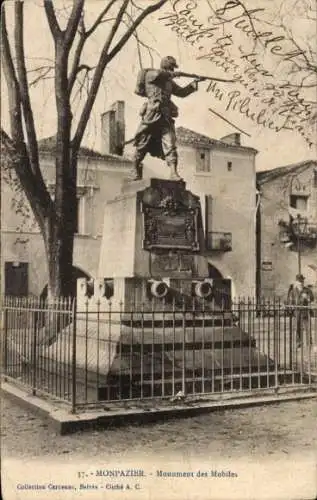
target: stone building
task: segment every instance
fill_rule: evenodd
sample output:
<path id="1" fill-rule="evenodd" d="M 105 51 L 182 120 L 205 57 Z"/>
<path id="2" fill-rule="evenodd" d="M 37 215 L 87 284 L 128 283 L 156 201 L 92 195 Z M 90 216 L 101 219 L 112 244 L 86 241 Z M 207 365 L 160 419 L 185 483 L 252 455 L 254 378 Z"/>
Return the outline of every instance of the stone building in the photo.
<path id="1" fill-rule="evenodd" d="M 223 289 L 225 294 L 242 295 L 254 295 L 256 279 L 256 242 L 255 238 L 256 196 L 255 150 L 241 145 L 239 134 L 233 134 L 217 140 L 182 127 L 177 129 L 180 173 L 186 182 L 187 188 L 201 197 L 204 227 L 206 232 L 207 254 L 210 266 L 210 275 Z M 105 202 L 120 193 L 123 179 L 129 176 L 131 165 L 128 148 L 123 152 L 121 145 L 125 141 L 124 102 L 116 102 L 112 109 L 101 116 L 102 138 L 101 151 L 97 152 L 84 147 L 80 150 L 78 170 L 78 204 L 76 208 L 78 215 L 78 229 L 75 238 L 73 263 L 78 276 L 98 277 Z M 24 218 L 16 207 L 18 203 L 9 184 L 2 182 L 2 237 L 1 273 L 4 278 L 1 282 L 1 292 L 12 295 L 41 294 L 47 283 L 47 271 L 42 238 L 31 218 Z M 42 171 L 48 186 L 54 192 L 54 138 L 41 140 L 39 144 Z M 144 177 L 168 177 L 168 168 L 162 163 L 147 156 L 144 167 Z"/>
<path id="2" fill-rule="evenodd" d="M 189 189 L 200 195 L 204 216 L 208 259 L 213 268 L 219 272 L 223 278 L 231 280 L 231 291 L 233 296 L 254 296 L 255 292 L 256 260 L 256 242 L 255 237 L 256 215 L 256 174 L 255 161 L 257 150 L 241 145 L 240 134 L 231 134 L 219 140 L 212 139 L 183 128 L 178 129 L 180 175 L 185 178 Z"/>
<path id="3" fill-rule="evenodd" d="M 96 275 L 98 268 L 105 200 L 113 197 L 120 193 L 122 178 L 129 175 L 131 164 L 130 160 L 115 153 L 117 147 L 112 134 L 110 142 L 109 123 L 113 122 L 122 135 L 123 131 L 117 126 L 118 120 L 114 118 L 124 110 L 123 103 L 116 103 L 116 108 L 102 115 L 101 120 L 103 129 L 101 151 L 97 152 L 84 147 L 80 148 L 78 165 L 77 198 L 77 234 L 75 234 L 73 264 L 77 271 L 78 277 L 92 277 Z M 1 292 L 11 295 L 40 295 L 47 283 L 47 268 L 42 237 L 32 218 L 27 218 L 21 213 L 19 206 L 25 212 L 26 202 L 20 203 L 21 199 L 14 195 L 9 183 L 2 181 L 1 211 L 1 238 L 2 242 L 1 263 L 1 274 L 4 278 L 1 282 Z M 53 137 L 39 141 L 39 146 L 41 169 L 48 188 L 53 192 L 55 169 L 55 141 Z"/>
<path id="4" fill-rule="evenodd" d="M 276 295 L 282 298 L 286 297 L 288 286 L 295 280 L 296 274 L 300 273 L 304 275 L 307 283 L 315 288 L 317 284 L 317 162 L 310 160 L 294 164 L 263 171 L 257 173 L 257 182 L 260 198 L 258 222 L 257 267 L 257 286 L 259 295 L 268 296 Z"/>

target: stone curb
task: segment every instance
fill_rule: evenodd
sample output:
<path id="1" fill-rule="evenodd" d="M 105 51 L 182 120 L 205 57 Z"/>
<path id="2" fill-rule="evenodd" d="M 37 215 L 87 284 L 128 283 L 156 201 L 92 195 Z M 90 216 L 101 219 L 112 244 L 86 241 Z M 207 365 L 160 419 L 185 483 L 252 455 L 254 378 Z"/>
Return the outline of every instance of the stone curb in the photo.
<path id="1" fill-rule="evenodd" d="M 256 395 L 248 395 L 220 400 L 202 400 L 198 402 L 185 402 L 181 405 L 174 404 L 170 407 L 157 407 L 150 409 L 135 408 L 131 409 L 114 409 L 105 414 L 105 410 L 95 409 L 74 414 L 67 408 L 58 408 L 58 403 L 50 402 L 39 397 L 31 394 L 9 382 L 3 382 L 1 386 L 2 392 L 12 401 L 29 410 L 48 421 L 49 425 L 59 434 L 64 435 L 86 429 L 117 427 L 129 424 L 143 424 L 173 418 L 186 418 L 216 411 L 260 406 L 317 397 L 317 388 L 292 388 L 292 392 L 278 394 Z"/>

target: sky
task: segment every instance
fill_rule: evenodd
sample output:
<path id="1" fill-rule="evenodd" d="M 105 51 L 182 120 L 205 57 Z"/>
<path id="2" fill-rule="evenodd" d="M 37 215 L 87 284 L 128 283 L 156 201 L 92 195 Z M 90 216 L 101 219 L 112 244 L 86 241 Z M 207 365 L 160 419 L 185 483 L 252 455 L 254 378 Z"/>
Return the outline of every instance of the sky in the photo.
<path id="1" fill-rule="evenodd" d="M 285 129 L 275 131 L 283 125 L 295 127 L 285 120 L 285 104 L 294 98 L 299 106 L 291 108 L 294 112 L 296 125 L 304 122 L 305 113 L 312 112 L 309 102 L 316 98 L 316 89 L 309 88 L 297 98 L 293 88 L 284 89 L 279 87 L 283 82 L 296 83 L 296 77 L 292 72 L 293 56 L 287 57 L 295 50 L 288 42 L 277 21 L 283 20 L 289 33 L 293 33 L 302 46 L 317 40 L 314 25 L 307 17 L 309 4 L 313 5 L 313 0 L 286 0 L 287 9 L 283 0 L 256 0 L 245 2 L 249 10 L 258 9 L 250 15 L 255 27 L 264 34 L 260 44 L 254 45 L 254 39 L 248 33 L 248 24 L 237 0 L 171 0 L 164 9 L 150 17 L 138 31 L 138 38 L 151 47 L 152 60 L 144 47 L 140 47 L 142 67 L 158 66 L 161 56 L 172 55 L 177 59 L 180 70 L 229 79 L 239 79 L 233 83 L 218 83 L 212 86 L 207 82 L 200 83 L 198 92 L 185 99 L 173 99 L 181 111 L 176 126 L 183 126 L 217 139 L 241 129 L 241 144 L 258 149 L 257 169 L 261 170 L 317 158 L 316 145 L 310 146 L 298 131 Z M 144 101 L 134 93 L 137 74 L 140 67 L 140 55 L 135 39 L 131 39 L 121 52 L 106 70 L 83 143 L 96 150 L 100 149 L 100 115 L 109 108 L 115 100 L 124 100 L 126 105 L 126 138 L 132 137 L 138 125 L 139 111 Z M 25 47 L 28 66 L 31 70 L 38 66 L 51 64 L 53 53 L 53 45 L 41 1 L 26 0 Z M 49 78 L 30 88 L 38 139 L 55 134 L 56 120 L 53 79 Z M 102 24 L 82 57 L 85 64 L 94 65 L 107 33 L 107 24 Z M 4 128 L 9 131 L 6 82 L 1 78 L 1 121 Z M 87 26 L 94 20 L 104 5 L 102 0 L 88 0 L 86 4 Z M 8 27 L 12 31 L 13 22 L 11 5 L 7 4 Z M 64 2 L 55 2 L 62 23 Z M 317 142 L 311 127 L 307 140 Z M 191 80 L 177 79 L 177 84 L 184 85 Z M 193 21 L 204 26 L 198 29 L 189 24 Z M 74 103 L 74 114 L 81 104 L 77 99 Z M 138 5 L 147 5 L 149 1 L 139 0 Z M 28 74 L 31 81 L 36 73 L 32 72 Z M 293 89 L 291 97 L 286 93 Z M 266 30 L 274 34 L 265 35 Z M 306 83 L 314 83 L 310 78 Z M 297 8 L 289 8 L 296 4 Z"/>

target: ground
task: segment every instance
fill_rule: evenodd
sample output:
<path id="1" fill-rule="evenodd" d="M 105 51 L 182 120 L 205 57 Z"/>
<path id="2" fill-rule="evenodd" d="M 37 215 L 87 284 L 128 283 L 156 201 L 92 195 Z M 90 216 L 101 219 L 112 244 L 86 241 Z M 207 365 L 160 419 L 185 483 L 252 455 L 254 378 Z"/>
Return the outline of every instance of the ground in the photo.
<path id="1" fill-rule="evenodd" d="M 276 453 L 290 454 L 296 452 L 317 452 L 317 398 L 249 408 L 220 411 L 185 419 L 178 419 L 142 426 L 128 426 L 106 430 L 80 432 L 66 436 L 61 436 L 48 429 L 47 423 L 3 397 L 2 406 L 2 455 L 17 457 L 40 457 L 67 454 L 80 458 L 99 455 L 107 458 L 124 453 L 150 453 L 154 450 L 158 452 L 173 453 L 186 449 L 199 455 L 211 455 L 216 458 L 224 456 L 228 457 L 269 456 Z"/>
<path id="2" fill-rule="evenodd" d="M 174 500 L 229 500 L 233 499 L 278 500 L 315 500 L 317 492 L 317 398 L 263 406 L 221 411 L 185 419 L 177 419 L 153 424 L 79 432 L 72 435 L 62 436 L 51 430 L 43 420 L 13 403 L 4 396 L 2 400 L 2 468 L 5 500 L 64 499 L 76 500 L 80 497 L 96 500 L 160 500 L 164 498 Z M 111 477 L 96 477 L 100 470 L 126 469 L 128 467 L 144 470 L 145 477 L 119 479 Z M 194 474 L 191 478 L 159 477 L 162 472 L 179 471 Z M 41 485 L 46 488 L 47 496 L 43 492 L 21 489 L 21 483 L 23 488 L 27 485 Z M 48 488 L 67 484 L 72 489 L 62 492 Z M 208 476 L 197 478 L 201 471 Z M 87 487 L 96 489 L 79 491 Z M 215 471 L 222 476 L 214 477 Z"/>

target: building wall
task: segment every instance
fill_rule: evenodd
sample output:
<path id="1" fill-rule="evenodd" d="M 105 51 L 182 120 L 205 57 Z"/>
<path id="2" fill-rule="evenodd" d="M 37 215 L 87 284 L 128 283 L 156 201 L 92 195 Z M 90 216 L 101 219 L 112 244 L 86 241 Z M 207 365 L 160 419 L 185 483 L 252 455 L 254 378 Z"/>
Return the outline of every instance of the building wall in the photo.
<path id="1" fill-rule="evenodd" d="M 80 197 L 85 199 L 81 215 L 84 221 L 80 228 L 81 234 L 75 235 L 73 265 L 93 277 L 97 278 L 105 202 L 120 193 L 122 179 L 127 176 L 131 167 L 129 162 L 125 160 L 107 163 L 99 160 L 81 158 L 79 162 L 78 183 L 78 190 Z M 11 187 L 4 181 L 2 185 L 1 208 L 1 225 L 2 241 L 1 264 L 1 294 L 5 289 L 5 262 L 28 263 L 28 290 L 30 294 L 39 295 L 47 283 L 47 268 L 43 240 L 32 216 L 26 220 L 12 204 L 13 200 L 17 198 L 13 193 Z M 48 154 L 42 155 L 41 167 L 47 186 L 53 186 L 54 176 L 53 158 Z M 29 204 L 24 200 L 23 204 L 24 210 Z"/>
<path id="2" fill-rule="evenodd" d="M 223 277 L 232 280 L 232 294 L 238 296 L 251 296 L 255 295 L 256 277 L 256 247 L 255 228 L 256 194 L 255 152 L 238 147 L 232 148 L 214 146 L 207 150 L 179 144 L 178 148 L 179 160 L 179 172 L 186 182 L 187 188 L 201 197 L 202 212 L 205 225 L 205 196 L 212 196 L 212 215 L 208 225 L 213 231 L 232 232 L 232 251 L 209 251 L 207 255 L 209 262 L 219 270 Z M 166 166 L 154 159 L 147 158 L 146 163 L 145 176 L 156 174 L 162 177 L 168 177 L 169 171 Z M 209 163 L 210 171 L 197 172 L 198 154 L 201 150 L 209 157 Z M 231 162 L 231 170 L 228 170 L 228 162 Z"/>
<path id="3" fill-rule="evenodd" d="M 210 157 L 210 171 L 197 173 L 197 149 L 192 146 L 183 146 L 179 145 L 180 171 L 187 184 L 187 188 L 201 197 L 203 219 L 205 211 L 205 195 L 212 196 L 212 218 L 207 222 L 212 231 L 232 232 L 232 251 L 209 251 L 207 255 L 209 262 L 219 270 L 223 277 L 232 279 L 232 290 L 234 295 L 253 295 L 255 291 L 255 177 L 254 152 L 240 148 L 214 148 L 207 152 Z M 97 277 L 104 216 L 105 203 L 120 193 L 122 180 L 129 175 L 131 164 L 127 161 L 106 162 L 93 159 L 79 159 L 78 193 L 85 198 L 84 209 L 84 223 L 81 228 L 81 234 L 75 235 L 74 254 L 74 265 L 92 277 Z M 1 259 L 1 267 L 3 271 L 5 262 L 29 262 L 29 293 L 39 295 L 46 283 L 47 270 L 42 239 L 38 231 L 31 227 L 30 221 L 24 228 L 24 234 L 17 230 L 22 218 L 12 208 L 12 193 L 9 186 L 4 183 L 2 201 L 2 228 L 4 244 Z M 169 169 L 160 161 L 147 157 L 144 172 L 144 177 L 169 177 Z M 53 158 L 47 154 L 42 156 L 42 168 L 47 183 L 53 186 L 54 174 Z M 1 292 L 4 292 L 4 278 L 1 283 Z M 231 171 L 228 170 L 228 162 L 231 162 Z"/>
<path id="4" fill-rule="evenodd" d="M 273 294 L 285 299 L 290 282 L 293 282 L 298 271 L 298 253 L 295 248 L 291 249 L 281 239 L 280 227 L 278 223 L 280 220 L 289 221 L 290 194 L 309 193 L 307 209 L 307 216 L 317 223 L 317 191 L 313 181 L 313 166 L 304 171 L 280 176 L 274 180 L 262 183 L 260 187 L 261 191 L 261 255 L 260 262 L 261 270 L 260 274 L 261 278 L 260 290 L 262 295 L 268 296 Z M 306 247 L 301 250 L 301 272 L 306 278 L 307 284 L 317 285 L 317 274 L 311 266 L 317 265 L 317 248 Z"/>
<path id="5" fill-rule="evenodd" d="M 232 251 L 208 251 L 208 261 L 217 268 L 224 277 L 232 279 L 232 295 L 253 296 L 255 292 L 256 256 L 255 245 L 255 210 L 256 202 L 255 179 L 255 160 L 254 153 L 239 149 L 214 149 L 210 151 L 210 172 L 196 172 L 195 165 L 197 158 L 196 152 L 187 148 L 180 151 L 180 169 L 188 179 L 188 188 L 201 196 L 204 214 L 205 195 L 212 196 L 211 219 L 207 222 L 209 230 L 217 232 L 232 232 Z M 232 164 L 228 171 L 228 162 Z"/>

